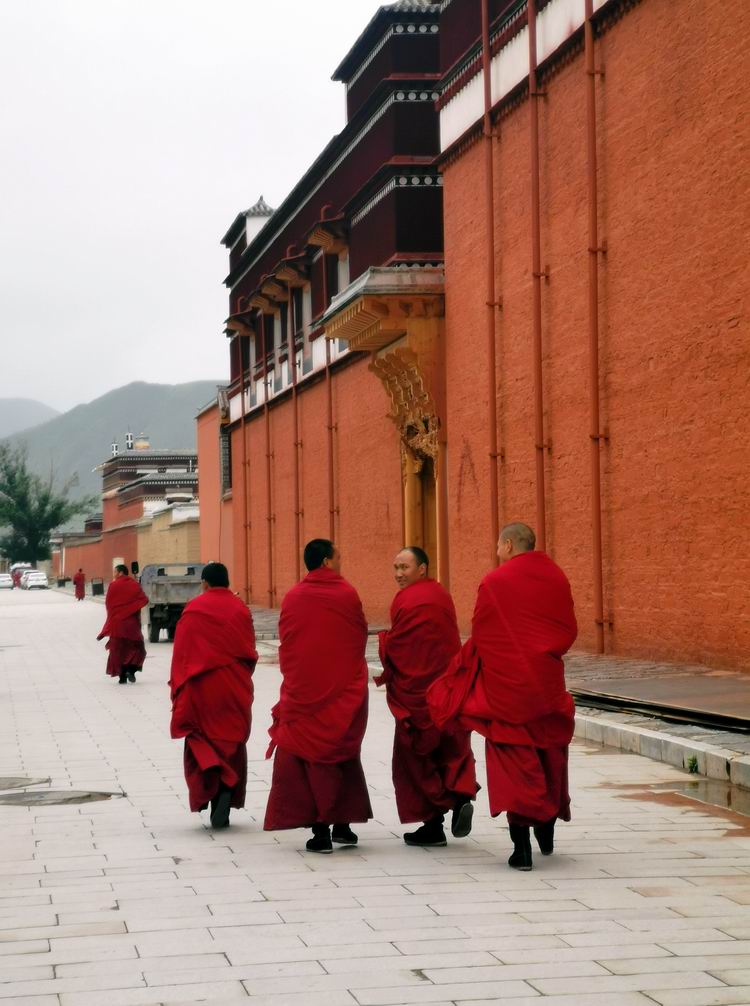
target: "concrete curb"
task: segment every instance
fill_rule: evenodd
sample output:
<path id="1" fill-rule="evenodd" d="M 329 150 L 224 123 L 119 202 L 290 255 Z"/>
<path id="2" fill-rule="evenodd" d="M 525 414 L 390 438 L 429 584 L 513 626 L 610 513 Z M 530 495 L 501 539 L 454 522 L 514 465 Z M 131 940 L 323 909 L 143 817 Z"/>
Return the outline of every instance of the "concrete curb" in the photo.
<path id="1" fill-rule="evenodd" d="M 695 758 L 693 773 L 750 790 L 750 757 L 740 753 L 638 726 L 631 726 L 610 720 L 600 715 L 588 715 L 579 708 L 576 713 L 575 735 L 578 739 L 640 755 L 689 771 L 691 761 Z"/>

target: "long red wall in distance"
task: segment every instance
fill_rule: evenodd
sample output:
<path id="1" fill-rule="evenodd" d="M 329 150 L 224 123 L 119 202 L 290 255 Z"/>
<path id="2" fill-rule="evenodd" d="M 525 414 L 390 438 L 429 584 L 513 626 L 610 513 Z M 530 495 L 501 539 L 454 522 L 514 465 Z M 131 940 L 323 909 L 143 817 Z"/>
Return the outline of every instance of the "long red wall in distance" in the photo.
<path id="1" fill-rule="evenodd" d="M 600 261 L 602 426 L 610 435 L 602 454 L 605 610 L 613 619 L 606 649 L 620 654 L 742 666 L 750 649 L 750 558 L 738 535 L 750 509 L 750 482 L 743 459 L 749 439 L 746 256 L 750 188 L 747 184 L 747 90 L 737 68 L 745 64 L 750 33 L 750 6 L 645 0 L 633 6 L 597 40 L 597 62 L 607 74 L 597 82 L 600 234 L 608 249 Z M 584 59 L 580 51 L 545 79 L 540 111 L 542 262 L 550 271 L 543 289 L 543 335 L 548 545 L 572 580 L 584 648 L 594 645 L 587 349 L 587 215 Z M 484 250 L 484 164 L 481 144 L 474 144 L 444 168 L 448 382 L 451 579 L 464 624 L 489 551 Z M 529 140 L 529 107 L 525 101 L 499 120 L 496 144 L 495 231 L 498 292 L 497 383 L 500 451 L 500 520 L 535 520 Z"/>
<path id="2" fill-rule="evenodd" d="M 64 575 L 70 579 L 81 568 L 83 569 L 88 581 L 95 578 L 100 578 L 109 581 L 111 577 L 111 568 L 105 566 L 101 541 L 96 541 L 90 543 L 65 547 L 64 554 Z"/>

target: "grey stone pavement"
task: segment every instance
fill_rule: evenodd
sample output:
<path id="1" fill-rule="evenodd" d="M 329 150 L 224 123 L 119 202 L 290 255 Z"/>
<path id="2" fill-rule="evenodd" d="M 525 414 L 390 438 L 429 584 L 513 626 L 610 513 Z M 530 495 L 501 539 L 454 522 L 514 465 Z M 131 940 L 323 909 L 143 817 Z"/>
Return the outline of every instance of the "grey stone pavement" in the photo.
<path id="1" fill-rule="evenodd" d="M 360 847 L 323 858 L 303 852 L 303 832 L 267 834 L 260 830 L 271 767 L 264 759 L 269 711 L 279 687 L 275 648 L 264 642 L 256 682 L 248 803 L 227 832 L 211 833 L 204 816 L 188 814 L 179 745 L 168 737 L 170 644 L 153 645 L 137 685 L 120 686 L 104 675 L 104 648 L 94 640 L 104 615 L 100 605 L 54 592 L 0 594 L 0 775 L 8 788 L 16 775 L 51 781 L 0 795 L 0 1006 L 105 1006 L 250 1001 L 256 1006 L 396 1006 L 410 1004 L 485 1006 L 506 1000 L 555 1006 L 697 1006 L 750 1003 L 750 819 L 685 797 L 685 772 L 642 757 L 578 743 L 572 749 L 573 822 L 559 828 L 558 852 L 525 875 L 504 865 L 509 851 L 504 825 L 488 817 L 485 795 L 480 794 L 472 836 L 437 850 L 408 849 L 402 842 L 390 781 L 391 722 L 381 693 L 371 690 L 371 720 L 362 755 L 377 817 L 360 831 Z M 29 802 L 28 792 L 108 791 L 123 794 L 100 803 L 8 805 L 7 796 Z"/>

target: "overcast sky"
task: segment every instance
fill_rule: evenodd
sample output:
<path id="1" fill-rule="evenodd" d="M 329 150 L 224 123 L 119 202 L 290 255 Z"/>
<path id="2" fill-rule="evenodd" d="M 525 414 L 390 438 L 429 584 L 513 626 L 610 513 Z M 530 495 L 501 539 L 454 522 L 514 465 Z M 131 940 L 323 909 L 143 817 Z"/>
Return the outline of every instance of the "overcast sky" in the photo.
<path id="1" fill-rule="evenodd" d="M 227 376 L 227 352 L 221 324 L 227 313 L 227 256 L 219 241 L 236 215 L 262 195 L 275 207 L 344 120 L 344 89 L 329 76 L 379 5 L 371 0 L 0 0 L 0 397 L 33 397 L 63 410 L 135 379 L 173 383 Z"/>

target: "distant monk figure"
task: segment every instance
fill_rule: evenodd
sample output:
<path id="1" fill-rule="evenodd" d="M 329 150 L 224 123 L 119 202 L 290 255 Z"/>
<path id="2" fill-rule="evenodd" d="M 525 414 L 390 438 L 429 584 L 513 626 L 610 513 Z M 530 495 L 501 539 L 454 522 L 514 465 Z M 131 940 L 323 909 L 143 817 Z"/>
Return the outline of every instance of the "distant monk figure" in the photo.
<path id="1" fill-rule="evenodd" d="M 110 676 L 119 676 L 119 684 L 125 684 L 129 681 L 135 683 L 135 672 L 141 670 L 146 657 L 146 653 L 141 626 L 140 609 L 148 604 L 148 599 L 136 581 L 129 576 L 127 566 L 118 564 L 115 568 L 115 577 L 109 585 L 105 599 L 107 619 L 97 639 L 110 637 L 106 647 L 109 653 L 106 672 Z"/>
<path id="2" fill-rule="evenodd" d="M 202 593 L 187 604 L 177 624 L 170 678 L 172 701 L 171 737 L 185 738 L 184 763 L 191 812 L 199 812 L 211 804 L 211 823 L 215 829 L 229 826 L 230 808 L 244 808 L 247 777 L 247 742 L 250 734 L 253 693 L 252 675 L 257 661 L 253 620 L 247 605 L 229 590 L 229 578 L 226 566 L 215 561 L 206 565 L 202 573 Z"/>
<path id="3" fill-rule="evenodd" d="M 493 817 L 506 810 L 514 850 L 508 865 L 525 871 L 533 869 L 529 827 L 532 826 L 542 855 L 553 853 L 555 820 L 571 820 L 568 784 L 568 747 L 574 732 L 574 702 L 565 685 L 563 657 L 576 639 L 577 628 L 570 586 L 564 573 L 544 552 L 535 552 L 535 533 L 524 524 L 514 523 L 502 529 L 498 545 L 499 567 L 488 574 L 480 585 L 472 623 L 472 634 L 448 672 L 429 689 L 428 702 L 434 721 L 441 726 L 453 723 L 477 731 L 485 736 L 490 810 Z"/>
<path id="4" fill-rule="evenodd" d="M 80 567 L 78 571 L 73 577 L 73 582 L 75 590 L 75 596 L 76 600 L 81 601 L 85 598 L 85 585 L 86 579 L 83 571 Z"/>
<path id="5" fill-rule="evenodd" d="M 447 668 L 461 647 L 454 605 L 450 594 L 438 583 L 429 577 L 429 557 L 420 547 L 407 547 L 397 554 L 394 562 L 395 578 L 399 588 L 391 607 L 391 629 L 380 634 L 380 657 L 385 671 L 375 681 L 386 686 L 388 704 L 395 718 L 392 772 L 399 818 L 403 823 L 424 822 L 420 828 L 404 835 L 405 844 L 415 846 L 443 846 L 447 844 L 443 826 L 445 812 L 452 811 L 451 831 L 454 837 L 465 837 L 470 834 L 474 799 L 478 790 L 469 729 L 450 733 L 439 731 L 432 722 L 426 700 L 427 689 Z"/>
<path id="6" fill-rule="evenodd" d="M 317 538 L 306 545 L 303 558 L 309 574 L 288 592 L 283 600 L 279 622 L 281 686 L 280 699 L 272 711 L 271 743 L 266 757 L 275 752 L 272 781 L 263 829 L 276 830 L 311 827 L 314 835 L 306 844 L 307 851 L 330 854 L 333 842 L 343 846 L 356 846 L 358 839 L 348 825 L 369 820 L 373 814 L 359 756 L 368 716 L 368 671 L 365 659 L 367 625 L 357 591 L 340 575 L 341 555 L 332 542 Z"/>

